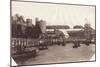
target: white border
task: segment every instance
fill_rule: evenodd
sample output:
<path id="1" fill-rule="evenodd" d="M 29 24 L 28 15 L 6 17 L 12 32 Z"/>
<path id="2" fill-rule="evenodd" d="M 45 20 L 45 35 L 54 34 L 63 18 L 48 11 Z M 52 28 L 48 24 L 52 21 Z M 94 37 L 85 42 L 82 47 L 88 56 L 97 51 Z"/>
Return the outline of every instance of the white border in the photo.
<path id="1" fill-rule="evenodd" d="M 11 67 L 9 66 L 10 64 L 10 0 L 0 0 L 0 67 Z M 78 63 L 61 64 L 48 65 L 44 65 L 34 66 L 35 67 L 67 67 L 65 66 L 70 67 L 76 67 L 74 66 L 81 67 L 86 67 L 84 66 L 91 67 L 98 67 L 99 65 L 100 60 L 99 56 L 100 58 L 100 54 L 99 51 L 100 53 L 100 48 L 98 47 L 100 47 L 99 43 L 100 45 L 99 41 L 100 33 L 99 28 L 100 30 L 99 26 L 100 27 L 99 23 L 100 25 L 100 16 L 99 18 L 100 14 L 100 6 L 99 8 L 100 4 L 99 0 L 35 0 L 38 1 L 49 2 L 64 3 L 80 4 L 83 4 L 96 5 L 97 10 L 96 13 L 97 13 L 96 16 L 97 14 L 96 18 L 97 16 L 96 26 L 97 30 L 96 28 L 97 32 L 97 41 L 96 39 L 97 43 L 96 46 L 97 44 L 97 56 L 96 54 L 97 61 L 95 62 Z M 27 0 L 30 1 L 34 1 L 32 0 Z M 29 67 L 33 67 L 31 66 L 26 66 Z"/>

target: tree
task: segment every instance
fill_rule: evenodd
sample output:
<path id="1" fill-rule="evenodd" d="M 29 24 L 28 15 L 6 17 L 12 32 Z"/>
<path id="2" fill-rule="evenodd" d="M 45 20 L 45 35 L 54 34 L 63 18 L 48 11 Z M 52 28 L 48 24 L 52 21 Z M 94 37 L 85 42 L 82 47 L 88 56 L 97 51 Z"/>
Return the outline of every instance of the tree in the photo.
<path id="1" fill-rule="evenodd" d="M 80 25 L 76 25 L 72 28 L 77 29 L 82 29 L 84 27 Z"/>
<path id="2" fill-rule="evenodd" d="M 59 29 L 70 29 L 70 26 L 66 25 L 51 25 L 53 26 L 49 25 L 45 27 L 48 29 L 56 29 L 54 28 Z"/>

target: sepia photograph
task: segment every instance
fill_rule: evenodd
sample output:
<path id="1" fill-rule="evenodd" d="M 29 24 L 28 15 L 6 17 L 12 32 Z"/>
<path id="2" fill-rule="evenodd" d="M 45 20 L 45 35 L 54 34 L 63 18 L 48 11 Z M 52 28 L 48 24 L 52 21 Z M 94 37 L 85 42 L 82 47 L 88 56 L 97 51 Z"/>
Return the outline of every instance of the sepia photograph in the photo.
<path id="1" fill-rule="evenodd" d="M 10 20 L 11 28 L 11 63 L 13 66 L 13 62 L 17 64 L 17 66 L 26 66 L 35 65 L 52 64 L 71 63 L 90 62 L 95 62 L 96 60 L 96 14 L 96 6 L 94 5 L 73 4 L 63 3 L 55 3 L 45 2 L 27 1 L 13 1 L 15 0 L 11 1 L 11 22 Z"/>

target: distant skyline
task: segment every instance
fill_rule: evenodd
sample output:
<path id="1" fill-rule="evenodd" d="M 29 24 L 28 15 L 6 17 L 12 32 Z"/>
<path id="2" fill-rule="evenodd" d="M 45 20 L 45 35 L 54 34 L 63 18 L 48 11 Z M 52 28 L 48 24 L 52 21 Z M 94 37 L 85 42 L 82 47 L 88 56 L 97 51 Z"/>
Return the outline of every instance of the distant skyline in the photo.
<path id="1" fill-rule="evenodd" d="M 71 27 L 71 28 L 76 25 L 80 25 L 84 26 L 85 23 L 90 23 L 93 29 L 94 27 L 95 29 L 95 7 L 93 6 L 86 6 L 70 5 L 66 5 L 56 4 L 40 3 L 28 2 L 12 1 L 12 16 L 16 14 L 18 14 L 24 16 L 25 20 L 27 18 L 31 18 L 33 21 L 33 25 L 35 22 L 35 17 L 39 17 L 37 18 L 42 19 L 46 21 L 47 23 L 47 25 L 67 25 Z"/>

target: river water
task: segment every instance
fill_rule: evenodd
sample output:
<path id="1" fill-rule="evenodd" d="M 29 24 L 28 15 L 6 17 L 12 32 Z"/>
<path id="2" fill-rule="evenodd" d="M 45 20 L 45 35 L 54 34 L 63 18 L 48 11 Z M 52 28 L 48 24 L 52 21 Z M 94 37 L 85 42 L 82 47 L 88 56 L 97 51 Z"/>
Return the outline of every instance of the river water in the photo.
<path id="1" fill-rule="evenodd" d="M 31 58 L 27 60 L 22 63 L 17 63 L 20 65 L 26 65 L 39 64 L 43 64 L 56 63 L 71 62 L 87 61 L 90 61 L 90 59 L 95 53 L 95 46 L 96 45 L 92 44 L 89 46 L 84 45 L 86 44 L 81 44 L 81 47 L 76 48 L 72 48 L 72 46 L 75 44 L 69 43 L 71 44 L 66 44 L 66 46 L 60 46 L 56 45 L 50 46 L 49 47 L 47 50 L 43 50 L 39 51 L 38 56 L 34 58 Z M 95 61 L 95 58 L 94 59 Z"/>

